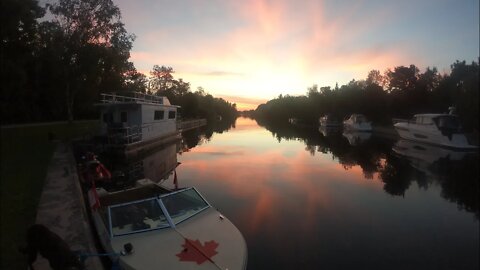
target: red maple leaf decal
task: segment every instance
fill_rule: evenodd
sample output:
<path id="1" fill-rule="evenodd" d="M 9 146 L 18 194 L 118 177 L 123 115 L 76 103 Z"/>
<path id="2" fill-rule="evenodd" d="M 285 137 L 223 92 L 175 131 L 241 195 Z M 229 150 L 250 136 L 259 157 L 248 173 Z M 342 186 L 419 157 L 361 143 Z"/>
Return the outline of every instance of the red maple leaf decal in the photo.
<path id="1" fill-rule="evenodd" d="M 212 262 L 211 258 L 219 252 L 215 251 L 219 244 L 213 240 L 205 242 L 203 246 L 199 240 L 194 241 L 185 237 L 185 242 L 182 246 L 183 250 L 179 253 L 175 255 L 180 258 L 180 261 L 193 261 L 200 265 L 201 264 L 208 260 Z"/>

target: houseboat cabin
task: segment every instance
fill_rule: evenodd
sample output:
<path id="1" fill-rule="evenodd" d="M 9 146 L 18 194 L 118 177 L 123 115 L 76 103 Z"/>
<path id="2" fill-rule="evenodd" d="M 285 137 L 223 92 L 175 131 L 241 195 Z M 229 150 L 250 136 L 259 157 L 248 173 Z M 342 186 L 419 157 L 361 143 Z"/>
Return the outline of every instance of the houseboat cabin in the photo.
<path id="1" fill-rule="evenodd" d="M 107 137 L 110 144 L 117 144 L 124 145 L 152 140 L 162 137 L 172 136 L 178 133 L 176 123 L 178 106 L 171 105 L 167 97 L 144 94 L 144 93 L 133 92 L 126 95 L 119 95 L 114 93 L 108 94 L 101 94 L 101 99 L 98 105 L 101 109 L 101 134 Z"/>

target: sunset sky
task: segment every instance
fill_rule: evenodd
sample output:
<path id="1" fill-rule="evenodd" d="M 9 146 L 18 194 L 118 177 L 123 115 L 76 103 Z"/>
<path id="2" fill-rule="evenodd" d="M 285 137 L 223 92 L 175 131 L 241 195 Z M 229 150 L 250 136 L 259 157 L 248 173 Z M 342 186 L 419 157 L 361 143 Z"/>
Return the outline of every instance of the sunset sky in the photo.
<path id="1" fill-rule="evenodd" d="M 363 1 L 279 0 L 144 0 L 113 0 L 122 11 L 122 19 L 128 32 L 136 35 L 131 54 L 131 60 L 139 71 L 147 75 L 154 65 L 171 66 L 175 71 L 174 78 L 190 82 L 193 92 L 200 86 L 215 97 L 220 97 L 237 104 L 238 110 L 255 109 L 257 105 L 276 97 L 280 94 L 303 95 L 311 85 L 328 86 L 343 85 L 354 79 L 365 79 L 370 70 L 377 69 L 383 73 L 386 69 L 401 65 L 414 64 L 423 71 L 427 66 L 436 67 L 442 73 L 449 72 L 450 66 L 455 60 L 478 61 L 479 53 L 479 0 L 367 0 Z"/>

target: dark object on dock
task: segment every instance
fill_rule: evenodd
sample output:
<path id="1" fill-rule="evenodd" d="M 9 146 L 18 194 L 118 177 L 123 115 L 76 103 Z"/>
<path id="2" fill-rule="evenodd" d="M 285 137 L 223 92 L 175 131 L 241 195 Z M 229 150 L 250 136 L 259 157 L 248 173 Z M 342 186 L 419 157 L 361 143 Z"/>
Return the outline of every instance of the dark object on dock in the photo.
<path id="1" fill-rule="evenodd" d="M 84 268 L 78 256 L 73 253 L 66 242 L 59 236 L 43 225 L 39 224 L 33 224 L 27 231 L 27 246 L 24 248 L 20 248 L 20 252 L 28 255 L 28 259 L 29 269 L 34 269 L 32 265 L 37 258 L 38 253 L 49 261 L 50 266 L 54 270 L 75 270 L 84 269 Z"/>

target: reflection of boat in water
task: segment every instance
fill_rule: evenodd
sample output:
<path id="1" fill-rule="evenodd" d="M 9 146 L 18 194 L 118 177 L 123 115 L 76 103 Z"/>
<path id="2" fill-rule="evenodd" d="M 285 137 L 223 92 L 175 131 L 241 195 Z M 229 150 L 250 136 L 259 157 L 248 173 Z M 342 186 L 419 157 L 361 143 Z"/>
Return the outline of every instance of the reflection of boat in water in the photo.
<path id="1" fill-rule="evenodd" d="M 392 148 L 393 152 L 400 156 L 405 158 L 409 160 L 411 166 L 421 171 L 426 172 L 431 171 L 430 166 L 436 162 L 443 159 L 450 161 L 460 161 L 470 154 L 474 153 L 476 152 L 459 151 L 429 144 L 407 140 L 401 139 L 396 142 L 396 143 Z"/>
<path id="2" fill-rule="evenodd" d="M 333 135 L 337 135 L 339 134 L 341 130 L 341 126 L 329 126 L 331 127 L 325 126 L 320 126 L 318 130 L 324 137 L 332 136 Z"/>
<path id="3" fill-rule="evenodd" d="M 172 171 L 176 168 L 178 164 L 177 159 L 177 144 L 170 144 L 161 149 L 158 150 L 150 155 L 142 158 L 141 162 L 143 169 L 143 173 L 144 177 L 158 183 L 159 181 L 163 180 L 169 176 Z"/>
<path id="4" fill-rule="evenodd" d="M 332 114 L 328 114 L 324 116 L 319 118 L 319 126 L 322 127 L 341 127 L 342 123 L 333 115 Z"/>
<path id="5" fill-rule="evenodd" d="M 450 114 L 416 114 L 411 121 L 401 121 L 395 124 L 394 126 L 401 138 L 411 140 L 438 145 L 454 148 L 465 149 L 477 149 L 478 147 L 470 144 L 462 130 L 458 117 L 452 114 L 452 109 Z"/>
<path id="6" fill-rule="evenodd" d="M 367 132 L 353 131 L 344 131 L 342 134 L 348 141 L 350 145 L 355 146 L 365 142 L 367 140 L 371 137 L 371 133 Z"/>
<path id="7" fill-rule="evenodd" d="M 349 118 L 343 121 L 343 123 L 344 129 L 348 130 L 357 131 L 371 131 L 372 129 L 371 122 L 367 120 L 365 116 L 361 114 L 352 114 Z"/>
<path id="8" fill-rule="evenodd" d="M 134 188 L 113 192 L 107 192 L 102 189 L 89 189 L 89 198 L 93 219 L 102 245 L 113 261 L 118 262 L 123 269 L 152 269 L 160 267 L 166 269 L 226 269 L 246 269 L 247 249 L 245 241 L 239 230 L 225 217 L 213 208 L 200 194 L 195 188 L 188 188 L 175 191 L 171 191 L 160 186 L 147 179 L 138 180 Z"/>

